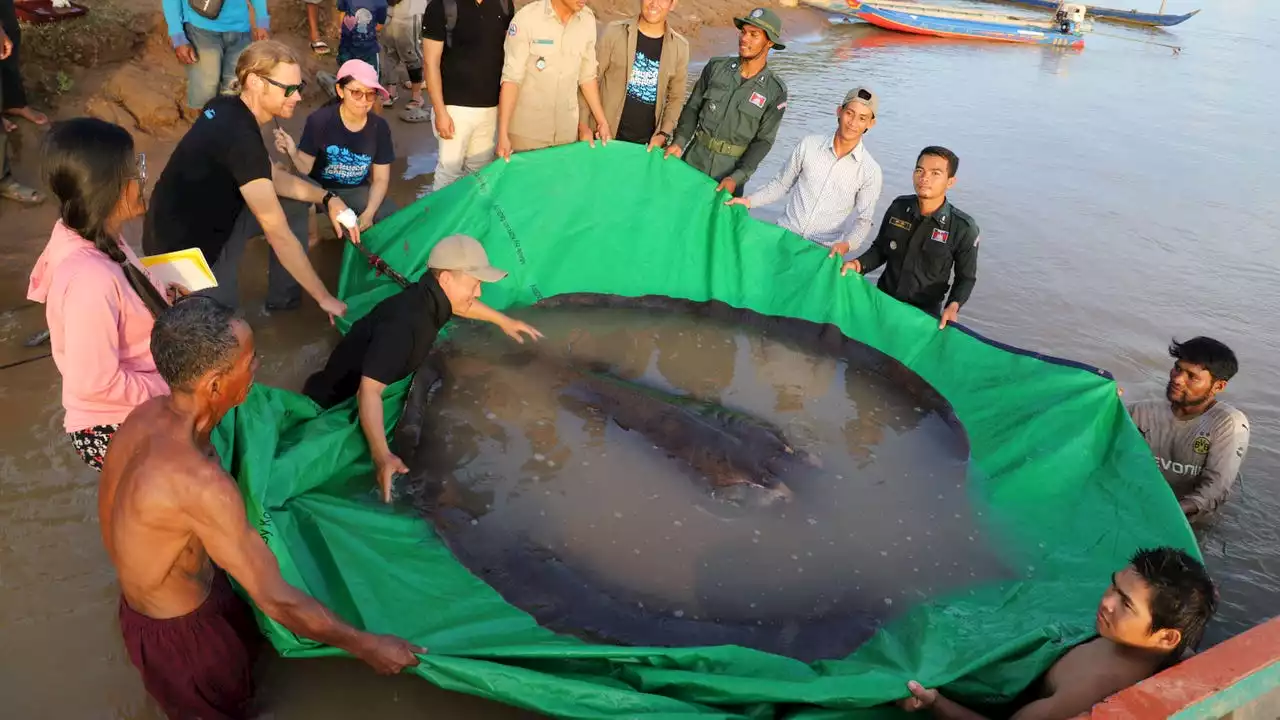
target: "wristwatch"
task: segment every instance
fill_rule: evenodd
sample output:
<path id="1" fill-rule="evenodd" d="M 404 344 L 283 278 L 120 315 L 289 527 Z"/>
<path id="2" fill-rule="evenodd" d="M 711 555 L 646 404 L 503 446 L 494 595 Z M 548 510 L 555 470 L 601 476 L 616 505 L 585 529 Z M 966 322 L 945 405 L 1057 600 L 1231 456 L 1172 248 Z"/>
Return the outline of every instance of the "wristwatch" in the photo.
<path id="1" fill-rule="evenodd" d="M 326 192 L 321 201 L 320 204 L 324 209 L 327 213 L 329 203 L 331 200 L 337 197 L 337 195 L 331 191 L 326 191 Z"/>

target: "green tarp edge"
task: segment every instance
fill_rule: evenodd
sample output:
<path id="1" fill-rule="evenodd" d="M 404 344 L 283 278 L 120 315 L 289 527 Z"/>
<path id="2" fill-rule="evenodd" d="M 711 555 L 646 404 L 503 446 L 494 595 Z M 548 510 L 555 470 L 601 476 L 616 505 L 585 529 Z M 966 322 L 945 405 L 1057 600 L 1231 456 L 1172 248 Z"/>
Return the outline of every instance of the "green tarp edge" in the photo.
<path id="1" fill-rule="evenodd" d="M 716 300 L 762 313 L 826 323 L 906 364 L 948 398 L 968 432 L 973 450 L 968 490 L 990 540 L 1024 578 L 928 601 L 890 622 L 848 659 L 810 664 L 737 647 L 652 649 L 592 645 L 550 633 L 458 564 L 427 523 L 407 508 L 377 503 L 370 461 L 352 400 L 321 414 L 306 397 L 259 385 L 215 432 L 215 445 L 241 486 L 251 518 L 278 559 L 285 577 L 361 628 L 403 636 L 431 649 L 415 673 L 442 687 L 561 717 L 773 717 L 785 704 L 789 717 L 894 717 L 883 703 L 903 696 L 905 679 L 914 678 L 972 700 L 1006 700 L 1044 671 L 1064 649 L 1092 635 L 1093 610 L 1112 573 L 1139 546 L 1173 545 L 1199 556 L 1194 537 L 1106 376 L 1004 349 L 955 328 L 937 332 L 935 320 L 876 291 L 862 277 L 841 277 L 822 249 L 724 204 L 710 180 L 687 166 L 622 142 L 591 149 L 585 143 L 515 156 L 408 206 L 365 235 L 365 245 L 411 279 L 420 276 L 434 241 L 460 231 L 481 239 L 495 265 L 511 272 L 505 281 L 485 288 L 484 301 L 501 310 L 563 293 L 588 292 Z M 347 247 L 338 292 L 350 305 L 344 328 L 398 288 Z M 259 622 L 280 654 L 297 658 L 339 652 L 298 638 L 259 612 Z M 389 388 L 386 403 L 388 431 L 395 424 L 408 389 L 407 380 Z"/>

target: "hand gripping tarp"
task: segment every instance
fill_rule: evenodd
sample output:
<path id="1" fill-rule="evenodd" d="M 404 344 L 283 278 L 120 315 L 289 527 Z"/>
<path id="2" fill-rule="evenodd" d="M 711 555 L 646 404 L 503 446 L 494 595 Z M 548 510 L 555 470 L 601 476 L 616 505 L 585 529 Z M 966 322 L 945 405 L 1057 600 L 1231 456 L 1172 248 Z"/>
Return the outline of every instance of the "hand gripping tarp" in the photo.
<path id="1" fill-rule="evenodd" d="M 279 560 L 284 577 L 360 628 L 402 636 L 431 650 L 413 672 L 442 687 L 561 717 L 893 717 L 899 713 L 883 704 L 906 695 L 905 681 L 914 678 L 970 701 L 1006 701 L 1043 672 L 1067 648 L 1091 636 L 1096 604 L 1114 572 L 1139 546 L 1172 545 L 1199 556 L 1194 537 L 1105 372 L 1002 346 L 955 327 L 937 331 L 937 320 L 890 298 L 860 277 L 841 277 L 825 250 L 723 203 L 712 181 L 677 160 L 617 142 L 593 149 L 582 143 L 513 157 L 409 205 L 365 235 L 365 245 L 411 279 L 421 276 L 432 244 L 450 233 L 467 233 L 483 241 L 494 265 L 511 271 L 506 281 L 485 287 L 484 301 L 501 310 L 570 291 L 719 301 L 765 314 L 825 323 L 900 360 L 947 397 L 971 438 L 970 495 L 983 509 L 984 530 L 1021 579 L 932 599 L 892 621 L 847 659 L 810 664 L 737 647 L 657 649 L 593 645 L 543 629 L 458 563 L 425 520 L 411 509 L 384 506 L 375 499 L 372 465 L 351 401 L 321 413 L 302 395 L 258 386 L 218 429 L 214 442 L 242 488 L 251 518 Z M 348 246 L 339 283 L 352 320 L 398 289 Z M 259 613 L 261 625 L 281 655 L 306 658 L 340 653 L 298 637 Z M 386 400 L 388 431 L 400 414 L 408 381 L 392 386 Z"/>

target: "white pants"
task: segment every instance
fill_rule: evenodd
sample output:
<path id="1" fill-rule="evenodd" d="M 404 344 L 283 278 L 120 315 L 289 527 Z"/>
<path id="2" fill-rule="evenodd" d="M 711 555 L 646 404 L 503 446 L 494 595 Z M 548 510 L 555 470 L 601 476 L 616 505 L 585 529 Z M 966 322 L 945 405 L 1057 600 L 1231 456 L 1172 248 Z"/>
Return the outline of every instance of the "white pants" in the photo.
<path id="1" fill-rule="evenodd" d="M 445 106 L 454 123 L 454 138 L 446 140 L 441 139 L 436 124 L 432 121 L 433 131 L 438 142 L 438 162 L 435 173 L 433 191 L 438 191 L 466 175 L 478 171 L 494 160 L 496 148 L 496 129 L 498 113 L 498 107 L 480 108 L 457 106 Z"/>

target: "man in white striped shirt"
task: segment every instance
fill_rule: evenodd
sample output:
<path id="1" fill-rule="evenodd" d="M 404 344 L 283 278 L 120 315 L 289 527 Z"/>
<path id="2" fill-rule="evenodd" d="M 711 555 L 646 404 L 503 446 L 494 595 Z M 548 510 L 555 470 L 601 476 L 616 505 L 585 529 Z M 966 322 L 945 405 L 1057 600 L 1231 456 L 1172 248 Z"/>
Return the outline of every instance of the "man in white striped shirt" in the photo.
<path id="1" fill-rule="evenodd" d="M 837 111 L 838 126 L 834 135 L 813 135 L 802 138 L 781 173 L 761 189 L 747 197 L 730 199 L 727 204 L 760 207 L 775 202 L 790 192 L 790 198 L 779 225 L 815 243 L 831 249 L 831 253 L 850 258 L 869 235 L 874 221 L 873 212 L 882 188 L 882 171 L 862 142 L 863 134 L 875 125 L 878 100 L 870 90 L 860 87 L 849 92 Z"/>

